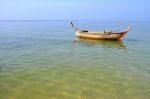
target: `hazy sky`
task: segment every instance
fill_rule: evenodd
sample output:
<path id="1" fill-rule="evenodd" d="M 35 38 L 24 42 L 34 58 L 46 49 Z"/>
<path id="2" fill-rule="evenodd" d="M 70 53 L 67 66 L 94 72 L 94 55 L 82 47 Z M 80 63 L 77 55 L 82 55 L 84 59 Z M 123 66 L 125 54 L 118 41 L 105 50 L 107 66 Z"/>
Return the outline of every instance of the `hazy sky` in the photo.
<path id="1" fill-rule="evenodd" d="M 0 0 L 0 20 L 150 20 L 150 0 Z"/>

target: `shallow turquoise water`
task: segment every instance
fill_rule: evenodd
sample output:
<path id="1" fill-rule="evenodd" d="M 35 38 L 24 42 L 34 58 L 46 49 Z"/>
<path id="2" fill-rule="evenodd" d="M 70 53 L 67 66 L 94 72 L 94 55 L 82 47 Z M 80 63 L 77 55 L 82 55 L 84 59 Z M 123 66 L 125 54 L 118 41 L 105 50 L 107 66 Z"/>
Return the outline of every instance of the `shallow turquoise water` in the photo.
<path id="1" fill-rule="evenodd" d="M 113 29 L 117 27 L 122 30 L 128 23 L 132 24 L 132 31 L 127 34 L 126 38 L 122 42 L 108 41 L 97 41 L 81 39 L 77 39 L 68 21 L 30 21 L 26 22 L 0 22 L 0 99 L 149 99 L 150 97 L 150 49 L 150 27 L 150 22 L 125 22 L 83 21 L 75 21 L 76 25 L 82 28 L 94 30 Z"/>

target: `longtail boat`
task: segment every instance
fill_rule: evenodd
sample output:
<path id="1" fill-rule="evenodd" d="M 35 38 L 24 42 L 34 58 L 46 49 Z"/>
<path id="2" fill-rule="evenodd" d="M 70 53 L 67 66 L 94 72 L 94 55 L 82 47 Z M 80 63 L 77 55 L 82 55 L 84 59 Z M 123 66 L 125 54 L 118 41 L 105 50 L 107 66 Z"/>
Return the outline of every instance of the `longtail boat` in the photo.
<path id="1" fill-rule="evenodd" d="M 121 32 L 113 31 L 106 32 L 106 31 L 101 32 L 97 32 L 85 30 L 80 29 L 75 27 L 73 23 L 71 21 L 71 24 L 75 32 L 77 37 L 82 38 L 94 39 L 99 40 L 114 40 L 121 41 L 129 31 L 131 28 L 129 25 L 125 30 Z"/>

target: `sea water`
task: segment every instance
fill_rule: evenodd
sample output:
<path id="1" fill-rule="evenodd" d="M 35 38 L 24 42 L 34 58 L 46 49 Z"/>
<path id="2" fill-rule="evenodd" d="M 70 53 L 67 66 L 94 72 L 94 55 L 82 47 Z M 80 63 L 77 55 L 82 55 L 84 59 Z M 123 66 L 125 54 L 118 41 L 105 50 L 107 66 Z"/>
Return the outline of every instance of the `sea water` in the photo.
<path id="1" fill-rule="evenodd" d="M 93 40 L 83 39 L 76 38 L 75 34 L 69 22 L 71 21 L 1 21 L 0 24 L 0 99 L 149 99 L 150 97 L 150 27 L 150 22 L 134 21 L 78 21 L 74 21 L 75 26 L 79 28 L 84 29 L 99 31 L 124 30 L 129 23 L 132 27 L 132 29 L 121 42 L 111 41 L 97 41 Z"/>

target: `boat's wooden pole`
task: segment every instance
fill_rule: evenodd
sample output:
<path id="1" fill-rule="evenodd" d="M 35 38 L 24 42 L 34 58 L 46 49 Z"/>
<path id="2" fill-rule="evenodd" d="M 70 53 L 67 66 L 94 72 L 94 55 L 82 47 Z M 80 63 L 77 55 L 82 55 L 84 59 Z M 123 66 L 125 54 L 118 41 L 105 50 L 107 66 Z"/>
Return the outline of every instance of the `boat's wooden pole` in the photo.
<path id="1" fill-rule="evenodd" d="M 129 25 L 125 30 L 125 31 L 129 32 L 131 30 L 131 26 Z"/>
<path id="2" fill-rule="evenodd" d="M 72 27 L 75 29 L 73 30 L 76 30 L 75 25 L 74 27 L 73 22 L 70 22 Z"/>

